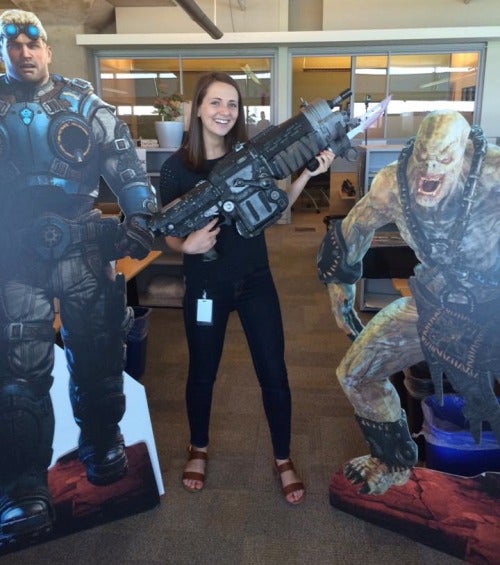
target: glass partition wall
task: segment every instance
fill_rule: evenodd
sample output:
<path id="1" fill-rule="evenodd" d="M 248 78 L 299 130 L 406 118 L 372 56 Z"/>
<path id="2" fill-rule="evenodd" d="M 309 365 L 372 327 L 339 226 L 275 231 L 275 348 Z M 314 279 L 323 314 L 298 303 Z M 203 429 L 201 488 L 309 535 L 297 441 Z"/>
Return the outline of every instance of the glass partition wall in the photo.
<path id="1" fill-rule="evenodd" d="M 365 135 L 365 140 L 384 140 L 397 143 L 415 134 L 422 118 L 429 111 L 439 108 L 456 108 L 472 123 L 477 122 L 480 110 L 484 52 L 484 44 L 463 46 L 429 47 L 423 49 L 393 48 L 377 53 L 367 53 L 361 48 L 325 53 L 325 50 L 292 48 L 287 49 L 289 69 L 278 69 L 280 59 L 277 52 L 253 52 L 252 57 L 224 52 L 207 54 L 191 53 L 186 49 L 174 56 L 146 56 L 96 55 L 97 92 L 108 102 L 116 106 L 119 114 L 129 125 L 134 138 L 155 138 L 154 123 L 158 118 L 155 114 L 153 104 L 158 92 L 180 93 L 189 101 L 197 79 L 203 73 L 214 70 L 226 71 L 239 81 L 243 97 L 247 124 L 250 136 L 257 132 L 261 118 L 276 124 L 276 100 L 286 100 L 289 110 L 288 116 L 296 114 L 304 101 L 313 102 L 315 98 L 333 98 L 344 89 L 351 88 L 354 96 L 344 106 L 354 117 L 361 114 L 372 105 L 391 93 L 392 97 L 386 116 L 375 123 Z M 288 84 L 292 87 L 287 93 L 281 92 Z"/>
<path id="2" fill-rule="evenodd" d="M 394 54 L 390 53 L 367 55 L 335 56 L 315 55 L 294 55 L 292 59 L 292 105 L 296 111 L 301 100 L 317 97 L 332 98 L 347 87 L 353 90 L 352 104 L 346 105 L 353 116 L 359 116 L 373 104 L 388 96 L 392 96 L 385 118 L 377 121 L 366 133 L 366 141 L 383 139 L 395 142 L 406 140 L 415 134 L 424 115 L 430 111 L 441 108 L 452 108 L 461 112 L 471 124 L 478 113 L 480 97 L 476 95 L 480 88 L 482 48 L 470 51 Z"/>
<path id="3" fill-rule="evenodd" d="M 231 75 L 238 83 L 242 94 L 249 135 L 252 136 L 258 129 L 258 123 L 261 117 L 271 120 L 271 75 L 272 59 L 267 57 L 257 58 L 192 58 L 179 56 L 174 58 L 99 58 L 99 73 L 100 93 L 105 100 L 116 107 L 120 116 L 129 126 L 134 138 L 155 138 L 154 121 L 159 120 L 153 105 L 156 97 L 161 94 L 182 94 L 189 111 L 189 103 L 199 76 L 209 71 L 224 71 Z"/>

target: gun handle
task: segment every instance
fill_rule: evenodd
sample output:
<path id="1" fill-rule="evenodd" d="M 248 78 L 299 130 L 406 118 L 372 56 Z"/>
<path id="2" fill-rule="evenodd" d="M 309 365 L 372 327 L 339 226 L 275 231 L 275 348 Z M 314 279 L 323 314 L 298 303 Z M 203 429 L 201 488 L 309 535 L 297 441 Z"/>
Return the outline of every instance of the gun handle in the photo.
<path id="1" fill-rule="evenodd" d="M 320 163 L 319 162 L 315 156 L 314 158 L 309 161 L 306 165 L 306 167 L 309 171 L 313 172 L 318 168 Z M 328 145 L 327 149 L 333 150 Z"/>
<path id="2" fill-rule="evenodd" d="M 203 262 L 210 262 L 214 260 L 218 259 L 218 252 L 213 248 L 203 254 Z"/>
<path id="3" fill-rule="evenodd" d="M 310 171 L 313 172 L 319 167 L 319 163 L 317 159 L 315 157 L 306 164 L 306 168 Z"/>

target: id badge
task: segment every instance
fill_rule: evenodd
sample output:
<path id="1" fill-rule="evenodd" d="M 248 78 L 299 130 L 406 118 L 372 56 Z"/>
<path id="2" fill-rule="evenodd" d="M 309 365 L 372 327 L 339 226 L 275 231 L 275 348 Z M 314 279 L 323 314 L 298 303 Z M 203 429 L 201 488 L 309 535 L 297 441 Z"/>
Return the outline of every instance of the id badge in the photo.
<path id="1" fill-rule="evenodd" d="M 212 299 L 208 299 L 205 290 L 202 296 L 203 297 L 197 300 L 197 315 L 196 320 L 198 325 L 212 325 L 213 305 Z"/>

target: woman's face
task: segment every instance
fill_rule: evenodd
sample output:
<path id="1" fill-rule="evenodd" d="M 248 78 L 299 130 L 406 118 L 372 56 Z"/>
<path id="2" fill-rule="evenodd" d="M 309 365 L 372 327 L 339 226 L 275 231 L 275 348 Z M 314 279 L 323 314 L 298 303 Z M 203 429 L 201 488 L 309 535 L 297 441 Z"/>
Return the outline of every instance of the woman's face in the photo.
<path id="1" fill-rule="evenodd" d="M 198 116 L 201 120 L 204 133 L 212 134 L 223 138 L 233 127 L 238 116 L 238 91 L 232 86 L 223 82 L 214 82 L 208 88 L 206 94 L 201 103 L 198 109 Z"/>

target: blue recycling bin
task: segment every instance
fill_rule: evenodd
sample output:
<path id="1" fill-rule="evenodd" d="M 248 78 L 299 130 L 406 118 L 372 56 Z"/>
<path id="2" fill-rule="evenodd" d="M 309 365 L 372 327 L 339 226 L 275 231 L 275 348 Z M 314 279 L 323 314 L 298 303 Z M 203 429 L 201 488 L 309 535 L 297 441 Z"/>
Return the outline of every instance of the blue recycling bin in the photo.
<path id="1" fill-rule="evenodd" d="M 480 445 L 476 444 L 469 430 L 468 423 L 462 413 L 464 401 L 461 396 L 454 394 L 444 394 L 442 407 L 432 395 L 422 401 L 424 420 L 422 431 L 426 441 L 426 466 L 431 469 L 464 476 L 474 476 L 487 471 L 494 472 L 500 472 L 500 446 L 488 425 L 484 422 Z"/>

